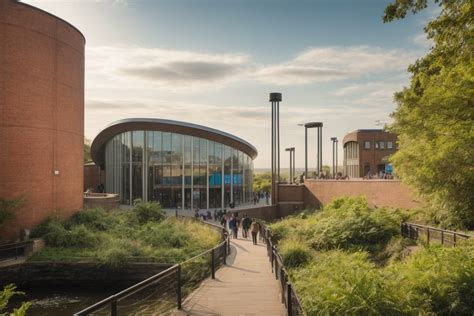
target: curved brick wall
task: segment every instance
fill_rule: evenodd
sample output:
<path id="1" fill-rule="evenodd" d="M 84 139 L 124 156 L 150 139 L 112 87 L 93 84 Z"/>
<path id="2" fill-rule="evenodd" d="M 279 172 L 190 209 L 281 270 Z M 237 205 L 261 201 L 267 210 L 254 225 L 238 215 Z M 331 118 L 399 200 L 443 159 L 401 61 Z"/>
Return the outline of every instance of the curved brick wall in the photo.
<path id="1" fill-rule="evenodd" d="M 70 24 L 52 15 L 31 6 L 7 0 L 1 0 L 0 5 L 0 198 L 10 199 L 23 195 L 27 201 L 25 206 L 18 212 L 15 220 L 4 228 L 0 235 L 3 239 L 16 237 L 20 229 L 32 227 L 53 213 L 66 218 L 83 205 L 83 154 L 84 120 L 84 50 L 85 40 L 82 34 Z M 60 173 L 55 175 L 55 169 Z"/>

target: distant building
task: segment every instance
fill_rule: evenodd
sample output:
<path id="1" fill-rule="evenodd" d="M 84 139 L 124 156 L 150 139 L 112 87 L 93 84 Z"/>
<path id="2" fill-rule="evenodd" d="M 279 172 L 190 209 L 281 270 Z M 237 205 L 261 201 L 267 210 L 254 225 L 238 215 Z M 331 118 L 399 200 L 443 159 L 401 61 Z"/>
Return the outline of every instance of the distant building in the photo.
<path id="1" fill-rule="evenodd" d="M 157 201 L 165 208 L 206 209 L 226 208 L 231 201 L 236 206 L 252 204 L 253 161 L 257 155 L 256 148 L 241 138 L 215 129 L 190 123 L 162 119 L 138 118 L 118 121 L 113 123 L 100 132 L 91 144 L 91 155 L 96 165 L 105 170 L 105 192 L 119 194 L 122 204 L 132 204 L 135 199 L 141 199 L 145 201 Z M 99 172 L 92 170 L 96 179 L 101 177 Z"/>
<path id="2" fill-rule="evenodd" d="M 346 135 L 343 140 L 344 156 L 344 170 L 345 174 L 352 178 L 356 178 L 363 177 L 369 174 L 374 175 L 389 169 L 388 162 L 389 156 L 396 152 L 397 148 L 396 142 L 398 137 L 394 134 L 378 129 L 361 129 L 352 132 Z"/>

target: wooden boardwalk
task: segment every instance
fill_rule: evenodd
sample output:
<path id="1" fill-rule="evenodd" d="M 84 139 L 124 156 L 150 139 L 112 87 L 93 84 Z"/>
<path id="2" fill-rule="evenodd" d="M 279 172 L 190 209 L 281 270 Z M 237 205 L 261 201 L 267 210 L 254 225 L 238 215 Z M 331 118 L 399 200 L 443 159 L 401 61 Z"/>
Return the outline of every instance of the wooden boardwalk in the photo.
<path id="1" fill-rule="evenodd" d="M 271 266 L 266 253 L 266 245 L 259 241 L 259 245 L 253 245 L 250 237 L 246 239 L 240 237 L 231 241 L 231 254 L 227 259 L 227 264 L 217 271 L 214 280 L 210 278 L 205 280 L 200 287 L 190 294 L 183 303 L 182 310 L 172 313 L 177 316 L 187 315 L 243 315 L 247 316 L 254 315 L 286 315 L 284 306 L 281 302 L 281 296 L 278 283 L 271 271 Z"/>

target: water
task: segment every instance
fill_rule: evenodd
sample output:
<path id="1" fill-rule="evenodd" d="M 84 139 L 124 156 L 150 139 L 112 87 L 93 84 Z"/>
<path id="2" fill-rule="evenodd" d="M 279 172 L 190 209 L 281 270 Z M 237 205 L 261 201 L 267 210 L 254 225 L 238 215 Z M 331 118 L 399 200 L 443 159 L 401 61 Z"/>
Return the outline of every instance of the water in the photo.
<path id="1" fill-rule="evenodd" d="M 101 287 L 67 286 L 49 286 L 47 287 L 27 287 L 18 289 L 26 293 L 24 296 L 15 296 L 11 303 L 12 306 L 18 306 L 21 301 L 29 301 L 32 303 L 26 315 L 37 316 L 56 316 L 71 315 L 123 289 L 124 288 Z"/>

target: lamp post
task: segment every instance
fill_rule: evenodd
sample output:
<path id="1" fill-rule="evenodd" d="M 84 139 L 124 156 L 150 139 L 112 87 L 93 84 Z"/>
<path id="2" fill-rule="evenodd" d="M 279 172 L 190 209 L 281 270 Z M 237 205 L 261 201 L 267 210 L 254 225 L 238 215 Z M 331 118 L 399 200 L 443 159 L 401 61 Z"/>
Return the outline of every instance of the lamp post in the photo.
<path id="1" fill-rule="evenodd" d="M 272 108 L 272 143 L 271 147 L 272 153 L 272 192 L 271 197 L 273 206 L 278 200 L 278 184 L 276 183 L 280 181 L 280 148 L 279 115 L 279 104 L 282 100 L 282 93 L 270 93 L 269 98 L 269 102 L 271 102 Z"/>
<path id="2" fill-rule="evenodd" d="M 300 126 L 304 126 L 305 128 L 305 176 L 308 177 L 308 149 L 307 151 L 308 143 L 308 138 L 307 134 L 308 134 L 307 130 L 310 128 L 317 128 L 317 162 L 316 171 L 318 175 L 322 170 L 322 131 L 323 123 L 321 122 L 308 122 L 310 123 L 301 124 L 297 124 Z"/>
<path id="3" fill-rule="evenodd" d="M 337 148 L 338 141 L 337 137 L 331 137 L 332 145 L 332 156 L 333 163 L 332 168 L 333 178 L 335 178 L 335 175 L 337 171 L 337 151 L 338 151 Z"/>
<path id="4" fill-rule="evenodd" d="M 291 184 L 293 183 L 293 180 L 295 176 L 295 147 L 289 147 L 291 148 L 286 148 L 285 151 L 289 151 L 290 155 L 290 160 L 289 175 L 289 179 L 288 183 Z"/>

